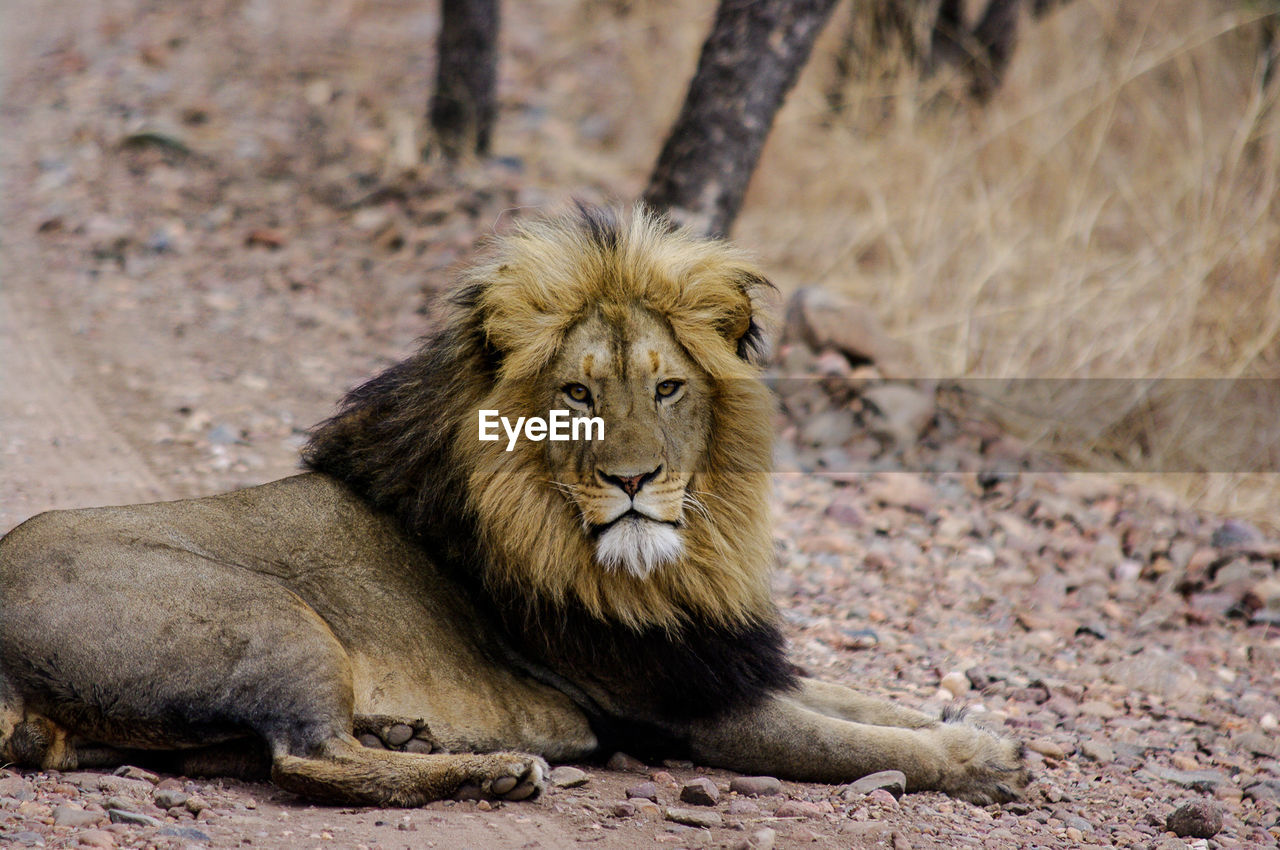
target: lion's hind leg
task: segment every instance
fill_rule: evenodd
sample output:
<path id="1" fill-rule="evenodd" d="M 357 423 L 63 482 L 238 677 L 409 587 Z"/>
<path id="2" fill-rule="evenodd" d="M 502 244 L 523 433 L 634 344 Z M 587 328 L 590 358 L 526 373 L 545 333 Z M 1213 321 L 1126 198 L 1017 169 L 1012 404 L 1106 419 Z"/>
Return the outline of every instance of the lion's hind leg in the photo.
<path id="1" fill-rule="evenodd" d="M 279 750 L 273 757 L 272 780 L 281 787 L 310 799 L 338 803 L 390 806 L 416 806 L 440 799 L 458 796 L 482 796 L 514 801 L 532 798 L 544 789 L 549 768 L 543 759 L 532 755 L 504 752 L 485 754 L 420 754 L 366 748 L 348 735 L 326 743 L 314 755 L 303 757 Z"/>

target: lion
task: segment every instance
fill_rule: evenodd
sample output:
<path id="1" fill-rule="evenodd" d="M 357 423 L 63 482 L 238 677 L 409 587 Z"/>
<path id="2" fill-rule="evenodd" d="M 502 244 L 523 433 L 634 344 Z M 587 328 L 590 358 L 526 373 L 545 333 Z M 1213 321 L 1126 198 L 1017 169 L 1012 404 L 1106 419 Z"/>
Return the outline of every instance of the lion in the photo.
<path id="1" fill-rule="evenodd" d="M 775 557 L 770 520 L 772 401 L 760 377 L 770 285 L 747 258 L 725 242 L 699 238 L 644 210 L 584 208 L 517 226 L 463 275 L 445 320 L 416 353 L 353 390 L 304 447 L 302 474 L 248 489 L 185 501 L 43 513 L 0 540 L 0 759 L 22 766 L 66 770 L 141 763 L 191 775 L 268 775 L 278 786 L 319 802 L 411 807 L 454 795 L 527 800 L 545 789 L 550 762 L 587 760 L 619 751 L 801 781 L 844 783 L 887 768 L 904 772 L 908 791 L 937 790 L 981 804 L 1015 799 L 1028 781 L 1021 746 L 950 713 L 940 719 L 805 676 L 788 661 L 768 578 Z M 514 419 L 562 411 L 603 421 L 603 439 L 547 440 L 527 429 L 515 442 L 482 439 L 477 416 L 486 409 Z"/>

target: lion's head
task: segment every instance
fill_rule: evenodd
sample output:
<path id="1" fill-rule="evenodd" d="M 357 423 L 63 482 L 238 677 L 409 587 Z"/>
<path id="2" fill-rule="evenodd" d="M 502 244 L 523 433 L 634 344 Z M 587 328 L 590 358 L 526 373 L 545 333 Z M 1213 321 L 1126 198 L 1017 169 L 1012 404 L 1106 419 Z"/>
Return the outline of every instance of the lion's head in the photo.
<path id="1" fill-rule="evenodd" d="M 446 556 L 466 560 L 489 583 L 580 606 L 594 616 L 638 626 L 672 627 L 689 618 L 732 624 L 767 617 L 770 606 L 766 576 L 773 554 L 768 512 L 771 404 L 755 366 L 762 344 L 760 303 L 769 285 L 743 256 L 722 242 L 699 239 L 639 209 L 622 214 L 582 208 L 573 215 L 524 224 L 495 241 L 487 257 L 465 273 L 447 325 L 414 356 L 350 394 L 341 413 L 318 430 L 306 454 L 309 466 L 342 477 Z M 555 441 L 518 438 L 481 439 L 480 415 L 486 409 L 512 422 L 565 409 L 568 417 L 602 419 L 604 439 Z"/>

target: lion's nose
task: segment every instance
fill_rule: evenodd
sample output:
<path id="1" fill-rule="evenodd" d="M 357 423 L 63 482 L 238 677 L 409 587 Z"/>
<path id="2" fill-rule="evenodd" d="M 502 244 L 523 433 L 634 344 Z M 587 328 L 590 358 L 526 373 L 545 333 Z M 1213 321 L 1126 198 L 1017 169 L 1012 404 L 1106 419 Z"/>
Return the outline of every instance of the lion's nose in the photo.
<path id="1" fill-rule="evenodd" d="M 633 498 L 643 486 L 658 475 L 662 467 L 660 466 L 649 472 L 635 475 L 625 476 L 610 474 L 598 469 L 597 473 L 603 481 L 613 484 L 623 490 L 628 496 Z"/>

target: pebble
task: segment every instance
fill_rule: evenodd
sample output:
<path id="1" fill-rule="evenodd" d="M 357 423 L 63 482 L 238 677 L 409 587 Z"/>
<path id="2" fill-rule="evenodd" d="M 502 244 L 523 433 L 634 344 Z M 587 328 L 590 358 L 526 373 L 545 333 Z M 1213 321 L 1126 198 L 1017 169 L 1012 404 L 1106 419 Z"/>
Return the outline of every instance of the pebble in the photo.
<path id="1" fill-rule="evenodd" d="M 940 687 L 948 692 L 953 698 L 958 698 L 968 693 L 970 689 L 970 683 L 968 678 L 964 672 L 956 671 L 950 671 L 941 678 Z"/>
<path id="2" fill-rule="evenodd" d="M 1062 746 L 1051 740 L 1046 738 L 1035 738 L 1025 742 L 1027 749 L 1052 759 L 1061 760 L 1066 757 L 1066 753 Z"/>
<path id="3" fill-rule="evenodd" d="M 1081 753 L 1088 758 L 1102 765 L 1108 764 L 1115 760 L 1115 754 L 1113 749 L 1106 743 L 1100 740 L 1095 740 L 1091 739 L 1080 743 L 1080 749 Z"/>
<path id="4" fill-rule="evenodd" d="M 79 833 L 76 837 L 81 846 L 97 848 L 114 848 L 116 844 L 115 838 L 111 833 L 104 830 L 94 829 L 88 829 Z"/>
<path id="5" fill-rule="evenodd" d="M 184 839 L 188 841 L 194 841 L 207 843 L 211 841 L 210 835 L 194 827 L 184 826 L 169 826 L 158 831 L 160 835 L 172 836 Z M 488 801 L 481 801 L 482 804 Z"/>
<path id="6" fill-rule="evenodd" d="M 728 814 L 740 816 L 752 816 L 760 813 L 760 807 L 755 803 L 746 799 L 734 799 L 729 802 L 727 809 Z"/>
<path id="7" fill-rule="evenodd" d="M 637 813 L 637 809 L 636 805 L 630 802 L 618 802 L 613 804 L 610 810 L 611 814 L 615 817 L 632 817 Z"/>
<path id="8" fill-rule="evenodd" d="M 1181 806 L 1169 815 L 1164 827 L 1179 837 L 1210 838 L 1218 834 L 1223 829 L 1223 814 L 1222 807 L 1215 803 L 1205 800 L 1194 800 Z"/>
<path id="9" fill-rule="evenodd" d="M 66 806 L 54 806 L 52 814 L 54 825 L 78 828 L 97 825 L 107 818 L 103 812 L 92 812 Z"/>
<path id="10" fill-rule="evenodd" d="M 746 796 L 770 796 L 782 793 L 782 786 L 780 780 L 771 776 L 736 776 L 730 780 L 730 791 Z"/>
<path id="11" fill-rule="evenodd" d="M 9 797 L 20 800 L 29 800 L 34 799 L 34 789 L 30 782 L 15 774 L 8 774 L 0 777 L 0 797 Z"/>
<path id="12" fill-rule="evenodd" d="M 570 788 L 582 786 L 588 782 L 590 778 L 586 772 L 576 767 L 562 765 L 555 768 L 551 771 L 549 779 L 552 785 L 562 788 Z"/>
<path id="13" fill-rule="evenodd" d="M 135 766 L 125 765 L 116 769 L 113 773 L 114 776 L 121 777 L 128 779 L 145 781 L 153 785 L 158 784 L 159 778 L 157 774 L 151 772 Z"/>
<path id="14" fill-rule="evenodd" d="M 1194 790 L 1211 791 L 1217 786 L 1229 781 L 1227 776 L 1221 772 L 1213 770 L 1203 770 L 1185 771 L 1149 763 L 1145 767 L 1146 771 L 1164 781 Z"/>
<path id="15" fill-rule="evenodd" d="M 189 799 L 189 795 L 180 790 L 168 789 L 158 789 L 153 796 L 153 800 L 158 807 L 166 810 L 185 805 Z"/>
<path id="16" fill-rule="evenodd" d="M 642 772 L 647 769 L 647 765 L 635 758 L 623 752 L 615 752 L 606 763 L 606 767 L 612 770 L 635 772 Z"/>
<path id="17" fill-rule="evenodd" d="M 161 825 L 161 821 L 153 817 L 139 813 L 117 808 L 109 808 L 106 813 L 113 824 L 127 824 L 147 826 L 155 827 Z"/>
<path id="18" fill-rule="evenodd" d="M 625 793 L 628 798 L 643 799 L 651 800 L 656 803 L 658 799 L 658 793 L 656 784 L 649 780 L 627 788 Z"/>
<path id="19" fill-rule="evenodd" d="M 809 818 L 822 813 L 817 805 L 808 801 L 787 800 L 780 804 L 774 812 L 774 817 L 783 818 Z"/>
<path id="20" fill-rule="evenodd" d="M 705 806 L 713 806 L 719 801 L 720 791 L 710 779 L 703 777 L 698 777 L 684 784 L 680 792 L 680 801 L 691 804 Z"/>
<path id="21" fill-rule="evenodd" d="M 666 819 L 673 822 L 690 826 L 707 828 L 718 827 L 723 824 L 723 818 L 719 813 L 712 811 L 698 810 L 673 807 L 667 807 L 664 812 Z"/>
<path id="22" fill-rule="evenodd" d="M 883 790 L 894 797 L 899 797 L 905 792 L 906 777 L 902 771 L 894 770 L 887 770 L 870 774 L 861 778 L 845 787 L 842 796 L 847 801 L 852 801 L 860 797 L 871 794 L 874 790 Z"/>
<path id="23" fill-rule="evenodd" d="M 897 798 L 887 790 L 883 788 L 877 788 L 866 795 L 867 800 L 891 807 L 897 807 L 898 803 Z"/>
<path id="24" fill-rule="evenodd" d="M 735 850 L 771 850 L 775 847 L 777 835 L 776 831 L 770 828 L 763 828 L 755 831 L 749 836 L 732 845 Z"/>

